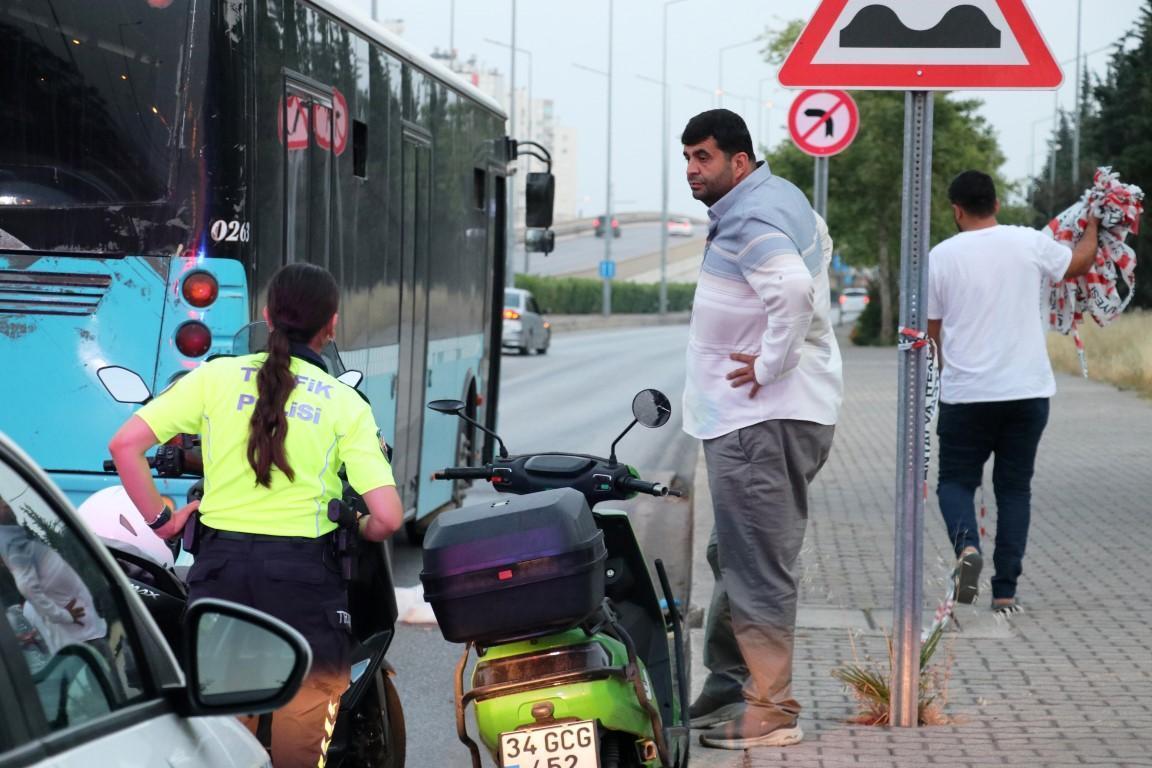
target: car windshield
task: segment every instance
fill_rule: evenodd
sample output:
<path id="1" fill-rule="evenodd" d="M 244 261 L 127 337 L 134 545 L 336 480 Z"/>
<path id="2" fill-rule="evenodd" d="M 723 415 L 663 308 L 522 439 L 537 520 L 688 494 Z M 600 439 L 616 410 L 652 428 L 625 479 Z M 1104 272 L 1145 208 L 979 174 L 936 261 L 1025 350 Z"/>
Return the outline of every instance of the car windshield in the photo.
<path id="1" fill-rule="evenodd" d="M 515 308 L 520 306 L 520 294 L 512 292 L 505 292 L 505 300 L 504 304 L 505 308 Z"/>
<path id="2" fill-rule="evenodd" d="M 0 5 L 0 206 L 71 208 L 80 206 L 153 202 L 167 197 L 179 112 L 181 57 L 186 49 L 190 0 L 8 0 Z"/>

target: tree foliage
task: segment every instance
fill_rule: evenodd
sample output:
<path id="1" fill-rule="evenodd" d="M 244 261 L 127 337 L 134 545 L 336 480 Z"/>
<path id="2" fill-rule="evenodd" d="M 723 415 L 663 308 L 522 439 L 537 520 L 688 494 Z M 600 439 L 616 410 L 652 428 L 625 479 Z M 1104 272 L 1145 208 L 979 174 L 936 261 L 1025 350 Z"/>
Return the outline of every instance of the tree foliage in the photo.
<path id="1" fill-rule="evenodd" d="M 1032 182 L 1031 202 L 1036 211 L 1036 224 L 1044 223 L 1076 201 L 1091 182 L 1092 171 L 1097 167 L 1107 165 L 1118 171 L 1125 182 L 1137 184 L 1147 191 L 1152 189 L 1152 0 L 1146 0 L 1134 28 L 1117 42 L 1104 76 L 1094 79 L 1087 75 L 1079 111 L 1081 118 L 1081 154 L 1076 183 L 1072 178 L 1072 160 L 1076 111 L 1061 113 L 1048 142 L 1047 160 L 1043 170 Z M 1152 307 L 1152 233 L 1145 228 L 1131 241 L 1137 252 L 1136 293 L 1132 300 L 1137 306 Z"/>
<path id="2" fill-rule="evenodd" d="M 830 160 L 828 225 L 844 262 L 859 267 L 877 267 L 879 283 L 881 343 L 892 343 L 898 313 L 904 153 L 905 94 L 891 92 L 862 92 L 853 94 L 861 113 L 861 129 L 851 148 Z M 997 176 L 1004 159 L 992 129 L 977 112 L 980 101 L 959 98 L 951 94 L 935 94 L 932 177 L 931 235 L 933 244 L 955 233 L 951 207 L 947 204 L 947 188 L 952 179 L 963 170 L 980 169 Z M 773 172 L 792 181 L 810 195 L 814 178 L 814 161 L 789 142 L 778 145 L 768 156 Z"/>

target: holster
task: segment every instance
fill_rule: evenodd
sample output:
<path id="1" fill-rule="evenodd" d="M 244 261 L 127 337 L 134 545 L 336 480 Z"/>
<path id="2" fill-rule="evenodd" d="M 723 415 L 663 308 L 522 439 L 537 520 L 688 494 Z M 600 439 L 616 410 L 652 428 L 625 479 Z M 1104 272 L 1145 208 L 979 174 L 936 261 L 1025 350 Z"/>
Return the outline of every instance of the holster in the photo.
<path id="1" fill-rule="evenodd" d="M 332 499 L 329 503 L 328 514 L 330 519 L 339 525 L 332 536 L 334 558 L 338 564 L 342 578 L 347 582 L 357 579 L 359 547 L 359 530 L 355 512 L 340 499 Z"/>
<path id="2" fill-rule="evenodd" d="M 190 515 L 183 530 L 182 537 L 182 547 L 184 551 L 194 556 L 198 554 L 201 535 L 203 528 L 200 522 L 200 514 L 198 510 Z"/>

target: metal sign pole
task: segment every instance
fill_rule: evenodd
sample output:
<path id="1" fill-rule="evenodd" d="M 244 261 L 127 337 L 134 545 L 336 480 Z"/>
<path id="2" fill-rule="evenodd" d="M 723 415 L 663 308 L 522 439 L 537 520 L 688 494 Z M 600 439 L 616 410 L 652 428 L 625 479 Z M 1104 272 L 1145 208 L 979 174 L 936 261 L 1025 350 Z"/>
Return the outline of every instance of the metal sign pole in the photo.
<path id="1" fill-rule="evenodd" d="M 820 187 L 822 182 L 821 165 L 822 158 L 814 157 L 813 174 L 813 182 L 812 205 L 813 209 L 818 213 L 821 199 L 821 191 Z"/>
<path id="2" fill-rule="evenodd" d="M 896 570 L 893 639 L 895 650 L 893 678 L 890 684 L 892 724 L 898 727 L 917 727 L 920 664 L 924 496 L 924 421 L 927 360 L 925 347 L 901 350 L 899 360 L 900 401 L 898 415 L 898 450 L 895 566 Z M 900 326 L 923 332 L 926 328 L 927 268 L 930 222 L 933 101 L 930 92 L 908 91 L 906 104 L 901 253 L 901 299 Z"/>
<path id="3" fill-rule="evenodd" d="M 827 220 L 828 214 L 829 186 L 829 179 L 830 157 L 821 157 L 819 161 L 821 180 L 820 188 L 821 196 L 818 209 L 821 217 Z"/>
<path id="4" fill-rule="evenodd" d="M 817 156 L 814 162 L 814 183 L 812 201 L 813 209 L 823 218 L 827 219 L 829 166 L 829 158 L 825 156 Z"/>

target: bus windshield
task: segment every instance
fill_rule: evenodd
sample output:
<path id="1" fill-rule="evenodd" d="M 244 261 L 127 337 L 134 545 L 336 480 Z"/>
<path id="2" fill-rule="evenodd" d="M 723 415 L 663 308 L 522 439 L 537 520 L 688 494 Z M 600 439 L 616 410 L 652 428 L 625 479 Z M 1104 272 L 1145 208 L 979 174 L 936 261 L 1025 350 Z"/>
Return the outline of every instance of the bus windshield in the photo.
<path id="1" fill-rule="evenodd" d="M 167 198 L 177 141 L 181 63 L 186 48 L 190 0 L 6 0 L 0 4 L 0 211 L 7 207 L 56 209 L 159 202 Z"/>

